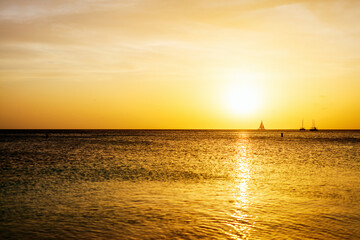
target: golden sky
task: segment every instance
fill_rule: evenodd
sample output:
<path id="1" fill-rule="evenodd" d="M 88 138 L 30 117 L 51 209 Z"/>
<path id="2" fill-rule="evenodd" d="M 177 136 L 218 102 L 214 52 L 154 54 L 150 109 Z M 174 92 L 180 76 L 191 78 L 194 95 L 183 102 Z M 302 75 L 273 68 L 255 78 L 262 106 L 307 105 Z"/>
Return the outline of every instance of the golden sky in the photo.
<path id="1" fill-rule="evenodd" d="M 0 2 L 0 128 L 171 128 L 257 129 L 262 119 L 266 128 L 299 128 L 303 118 L 306 128 L 310 128 L 313 118 L 319 128 L 360 129 L 360 0 L 210 0 L 49 0 L 12 0 Z"/>

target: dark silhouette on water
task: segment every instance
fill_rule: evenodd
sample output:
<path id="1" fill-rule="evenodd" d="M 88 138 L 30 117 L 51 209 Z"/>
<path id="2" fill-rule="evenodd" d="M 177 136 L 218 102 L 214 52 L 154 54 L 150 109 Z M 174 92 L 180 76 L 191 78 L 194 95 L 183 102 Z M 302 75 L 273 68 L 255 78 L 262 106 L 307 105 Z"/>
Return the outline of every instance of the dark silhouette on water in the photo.
<path id="1" fill-rule="evenodd" d="M 304 120 L 302 120 L 302 128 L 301 126 L 300 131 L 305 131 L 306 129 L 304 127 Z"/>
<path id="2" fill-rule="evenodd" d="M 312 129 L 311 127 L 310 131 L 318 131 L 318 130 L 315 125 L 315 121 L 313 119 Z"/>
<path id="3" fill-rule="evenodd" d="M 258 130 L 265 130 L 264 125 L 262 120 L 261 119 L 261 123 Z"/>
<path id="4" fill-rule="evenodd" d="M 281 133 L 281 137 L 283 137 L 283 133 Z"/>

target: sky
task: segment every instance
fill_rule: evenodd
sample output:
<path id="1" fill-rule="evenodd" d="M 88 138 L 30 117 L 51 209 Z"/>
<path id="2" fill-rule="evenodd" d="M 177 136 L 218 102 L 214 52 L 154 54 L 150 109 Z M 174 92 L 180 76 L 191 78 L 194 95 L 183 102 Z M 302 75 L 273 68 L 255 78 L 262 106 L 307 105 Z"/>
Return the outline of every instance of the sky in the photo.
<path id="1" fill-rule="evenodd" d="M 295 129 L 300 127 L 303 119 L 305 128 L 311 128 L 313 119 L 319 129 L 360 129 L 360 1 L 354 0 L 177 0 L 16 0 L 10 1 L 0 0 L 0 129 L 219 129 L 257 129 L 262 119 L 266 129 Z"/>

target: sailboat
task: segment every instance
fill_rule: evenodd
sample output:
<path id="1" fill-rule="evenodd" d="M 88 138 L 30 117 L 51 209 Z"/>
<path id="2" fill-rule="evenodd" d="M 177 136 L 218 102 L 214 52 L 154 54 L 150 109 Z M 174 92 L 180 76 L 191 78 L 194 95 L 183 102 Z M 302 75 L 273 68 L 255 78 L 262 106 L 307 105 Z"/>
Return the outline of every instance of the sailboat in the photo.
<path id="1" fill-rule="evenodd" d="M 304 127 L 304 120 L 302 120 L 302 128 L 301 126 L 300 131 L 305 131 L 306 129 Z"/>
<path id="2" fill-rule="evenodd" d="M 315 121 L 313 119 L 312 129 L 311 127 L 310 131 L 318 131 L 318 130 L 315 125 Z"/>
<path id="3" fill-rule="evenodd" d="M 262 120 L 261 119 L 261 123 L 258 130 L 265 130 L 264 125 Z"/>

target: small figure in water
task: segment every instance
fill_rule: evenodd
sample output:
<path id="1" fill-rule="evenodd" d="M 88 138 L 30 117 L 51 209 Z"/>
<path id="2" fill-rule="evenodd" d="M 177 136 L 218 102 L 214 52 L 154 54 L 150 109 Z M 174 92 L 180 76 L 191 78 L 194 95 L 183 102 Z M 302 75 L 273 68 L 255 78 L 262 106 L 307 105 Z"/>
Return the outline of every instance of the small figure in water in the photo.
<path id="1" fill-rule="evenodd" d="M 281 133 L 281 137 L 283 137 L 283 133 Z"/>
<path id="2" fill-rule="evenodd" d="M 47 132 L 45 136 L 48 140 L 49 137 L 49 134 Z"/>

